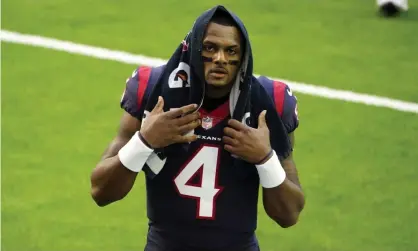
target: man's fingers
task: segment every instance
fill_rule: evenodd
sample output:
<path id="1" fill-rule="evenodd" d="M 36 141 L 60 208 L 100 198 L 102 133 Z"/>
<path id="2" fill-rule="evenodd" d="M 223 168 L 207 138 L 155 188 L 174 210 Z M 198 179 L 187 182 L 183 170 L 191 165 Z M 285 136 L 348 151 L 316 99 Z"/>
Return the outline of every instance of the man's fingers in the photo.
<path id="1" fill-rule="evenodd" d="M 179 126 L 182 126 L 191 122 L 199 119 L 200 118 L 200 114 L 198 112 L 194 112 L 194 113 L 189 114 L 176 119 L 175 124 Z"/>
<path id="2" fill-rule="evenodd" d="M 228 145 L 234 146 L 238 146 L 239 144 L 240 143 L 236 140 L 232 138 L 227 136 L 223 136 L 223 138 L 222 138 L 224 143 Z"/>
<path id="3" fill-rule="evenodd" d="M 184 106 L 180 108 L 182 112 L 182 114 L 187 114 L 195 111 L 197 107 L 197 104 L 189 104 L 191 105 Z"/>
<path id="4" fill-rule="evenodd" d="M 235 130 L 235 129 L 229 127 L 225 127 L 224 130 L 225 135 L 230 137 L 234 139 L 239 139 L 241 137 L 241 133 L 240 132 Z"/>
<path id="5" fill-rule="evenodd" d="M 187 124 L 183 125 L 179 127 L 180 134 L 184 134 L 196 128 L 202 123 L 199 122 L 201 121 L 197 119 L 192 121 Z"/>
<path id="6" fill-rule="evenodd" d="M 176 118 L 188 113 L 192 112 L 193 111 L 197 108 L 197 105 L 195 104 L 189 104 L 191 105 L 184 106 L 180 108 L 176 109 L 173 109 L 167 112 L 166 111 L 166 116 L 168 116 L 170 118 Z"/>
<path id="7" fill-rule="evenodd" d="M 236 148 L 233 146 L 226 144 L 225 143 L 224 148 L 225 150 L 233 154 L 236 154 L 237 152 Z"/>
<path id="8" fill-rule="evenodd" d="M 265 110 L 261 112 L 258 119 L 258 128 L 260 128 L 267 127 L 266 120 L 266 110 Z"/>
<path id="9" fill-rule="evenodd" d="M 174 141 L 176 142 L 174 143 L 189 143 L 197 140 L 197 135 L 186 135 L 182 136 L 177 136 Z"/>
<path id="10" fill-rule="evenodd" d="M 228 125 L 233 128 L 239 131 L 244 131 L 248 130 L 249 127 L 246 125 L 234 119 L 232 119 L 228 121 Z"/>
<path id="11" fill-rule="evenodd" d="M 164 103 L 164 99 L 160 96 L 159 95 L 157 103 L 151 112 L 151 113 L 155 114 L 156 113 L 162 112 L 163 111 Z"/>

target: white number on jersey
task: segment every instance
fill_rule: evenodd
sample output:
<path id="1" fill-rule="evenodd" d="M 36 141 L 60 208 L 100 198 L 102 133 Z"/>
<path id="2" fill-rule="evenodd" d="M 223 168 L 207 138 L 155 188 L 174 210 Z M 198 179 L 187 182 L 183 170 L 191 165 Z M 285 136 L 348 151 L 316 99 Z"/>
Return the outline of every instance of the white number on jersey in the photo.
<path id="1" fill-rule="evenodd" d="M 184 197 L 197 199 L 197 218 L 202 219 L 215 219 L 215 201 L 216 197 L 223 188 L 217 186 L 217 181 L 218 161 L 220 149 L 215 146 L 202 146 L 184 166 L 174 181 L 179 193 Z M 201 185 L 199 186 L 186 184 L 199 172 L 201 176 Z"/>

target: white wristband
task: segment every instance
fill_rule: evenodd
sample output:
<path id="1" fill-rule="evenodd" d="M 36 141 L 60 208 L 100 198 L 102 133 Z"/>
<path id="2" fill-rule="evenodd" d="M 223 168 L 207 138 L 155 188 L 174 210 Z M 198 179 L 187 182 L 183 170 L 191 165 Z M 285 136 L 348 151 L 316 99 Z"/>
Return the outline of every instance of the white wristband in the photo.
<path id="1" fill-rule="evenodd" d="M 264 188 L 271 188 L 276 187 L 283 183 L 286 177 L 286 174 L 275 152 L 273 150 L 273 154 L 268 161 L 263 164 L 257 165 L 256 166 L 259 175 L 260 183 Z"/>
<path id="2" fill-rule="evenodd" d="M 121 162 L 126 168 L 134 172 L 140 172 L 142 169 L 148 158 L 154 150 L 145 145 L 145 144 L 140 138 L 138 130 L 132 137 L 128 143 L 119 150 L 118 155 Z"/>

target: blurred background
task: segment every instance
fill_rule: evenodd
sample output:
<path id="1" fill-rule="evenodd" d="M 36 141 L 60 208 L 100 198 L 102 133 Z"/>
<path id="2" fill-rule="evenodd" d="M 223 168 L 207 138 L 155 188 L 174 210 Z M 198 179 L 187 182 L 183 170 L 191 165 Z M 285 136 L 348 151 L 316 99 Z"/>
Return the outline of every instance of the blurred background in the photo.
<path id="1" fill-rule="evenodd" d="M 2 118 L 2 199 L 2 227 L 1 250 L 87 251 L 142 250 L 146 239 L 147 225 L 143 174 L 139 177 L 133 190 L 124 200 L 103 208 L 97 207 L 90 196 L 90 173 L 107 145 L 114 136 L 122 113 L 119 103 L 127 79 L 137 65 L 72 54 L 49 49 L 1 42 Z M 410 1 L 410 10 L 395 18 L 385 18 L 379 15 L 375 0 L 258 0 L 193 1 L 161 0 L 146 1 L 140 0 L 2 0 L 2 30 L 42 36 L 166 59 L 170 56 L 192 26 L 195 18 L 207 9 L 221 3 L 238 15 L 247 26 L 254 51 L 255 73 L 334 88 L 376 95 L 418 103 L 418 1 Z M 295 157 L 307 202 L 298 224 L 290 229 L 282 229 L 269 220 L 260 205 L 257 234 L 263 251 L 359 251 L 418 250 L 418 117 L 416 113 L 335 100 L 294 92 L 298 98 L 300 125 L 296 132 Z"/>

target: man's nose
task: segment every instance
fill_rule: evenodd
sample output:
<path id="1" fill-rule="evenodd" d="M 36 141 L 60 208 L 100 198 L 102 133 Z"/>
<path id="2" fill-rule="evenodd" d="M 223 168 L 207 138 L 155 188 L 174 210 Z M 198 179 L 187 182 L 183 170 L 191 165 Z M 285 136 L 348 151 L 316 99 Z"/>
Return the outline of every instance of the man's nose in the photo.
<path id="1" fill-rule="evenodd" d="M 218 51 L 214 56 L 214 62 L 218 64 L 226 64 L 227 62 L 226 56 L 223 50 L 218 50 Z"/>

